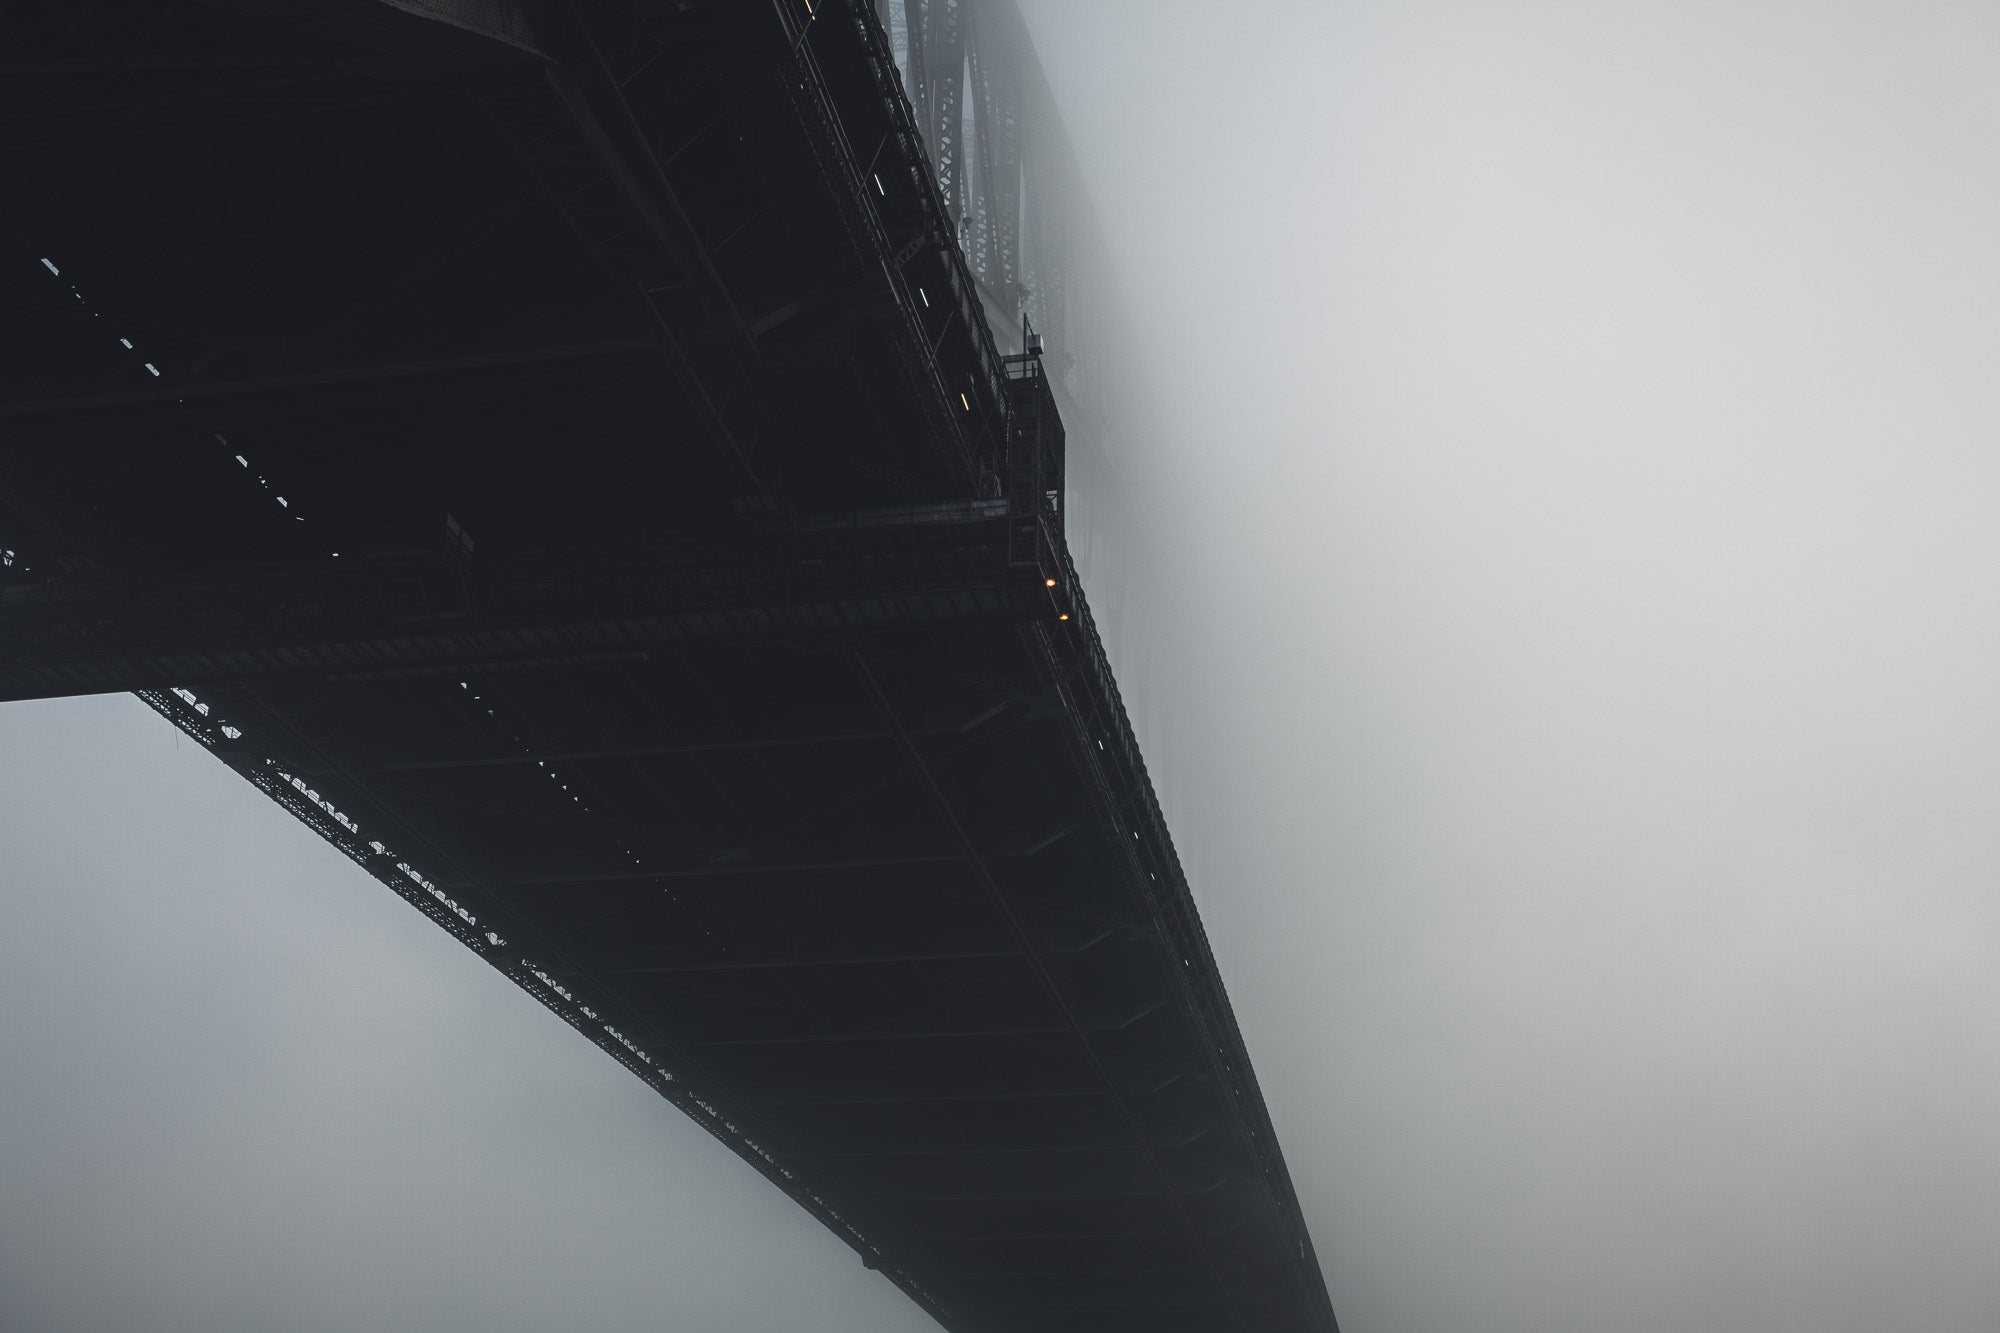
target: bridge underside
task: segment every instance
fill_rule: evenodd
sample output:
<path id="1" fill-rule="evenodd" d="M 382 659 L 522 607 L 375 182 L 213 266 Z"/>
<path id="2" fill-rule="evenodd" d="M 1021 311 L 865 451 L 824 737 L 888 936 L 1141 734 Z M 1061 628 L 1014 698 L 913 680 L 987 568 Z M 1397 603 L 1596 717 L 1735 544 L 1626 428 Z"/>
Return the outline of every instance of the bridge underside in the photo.
<path id="1" fill-rule="evenodd" d="M 847 2 L 556 5 L 472 0 L 317 0 L 313 3 L 0 3 L 8 77 L 0 82 L 0 300 L 11 334 L 0 387 L 0 699 L 131 689 L 715 1133 L 954 1330 L 1325 1330 L 1334 1322 L 1273 1132 L 1061 535 L 1061 427 L 1036 364 L 997 359 L 872 9 Z"/>

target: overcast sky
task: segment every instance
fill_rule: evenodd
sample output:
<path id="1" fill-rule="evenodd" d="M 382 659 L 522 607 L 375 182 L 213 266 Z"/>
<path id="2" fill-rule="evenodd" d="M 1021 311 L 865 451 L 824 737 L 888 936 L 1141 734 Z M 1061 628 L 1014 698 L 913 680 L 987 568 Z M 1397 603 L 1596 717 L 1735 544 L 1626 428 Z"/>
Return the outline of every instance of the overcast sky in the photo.
<path id="1" fill-rule="evenodd" d="M 1120 489 L 1084 499 L 1093 583 L 1347 1333 L 1990 1332 L 2000 1323 L 2000 322 L 2000 9 L 1988 3 L 1190 3 L 1029 0 L 1028 11 L 1112 245 L 1131 315 L 1126 356 L 1154 376 L 1100 475 Z M 838 1243 L 621 1069 L 130 699 L 0 707 L 0 1327 L 67 1330 L 624 1329 L 910 1333 L 933 1327 Z"/>

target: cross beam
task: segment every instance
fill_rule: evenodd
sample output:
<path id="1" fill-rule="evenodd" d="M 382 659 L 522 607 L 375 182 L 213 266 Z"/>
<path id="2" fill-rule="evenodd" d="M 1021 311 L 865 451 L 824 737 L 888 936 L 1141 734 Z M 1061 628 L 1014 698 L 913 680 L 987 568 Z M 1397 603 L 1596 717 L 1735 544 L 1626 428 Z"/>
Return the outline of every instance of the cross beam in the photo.
<path id="1" fill-rule="evenodd" d="M 385 384 L 424 383 L 436 379 L 573 363 L 658 355 L 662 349 L 658 339 L 631 338 L 394 362 L 353 365 L 291 374 L 170 384 L 162 387 L 59 398 L 25 399 L 0 403 L 0 420 L 57 419 L 171 413 L 191 402 L 204 404 L 249 399 L 301 404 L 318 401 L 327 391 Z M 18 447 L 39 444 L 37 437 L 10 431 L 0 442 Z"/>
<path id="2" fill-rule="evenodd" d="M 493 882 L 516 888 L 577 888 L 590 885 L 769 875 L 790 875 L 962 862 L 965 849 L 934 835 L 905 832 L 876 837 L 872 845 L 831 850 L 816 856 L 759 855 L 744 849 L 668 865 L 642 865 L 614 870 L 559 872 L 502 878 Z M 981 855 L 994 859 L 1032 859 L 1079 828 L 1075 822 L 1035 831 L 1017 830 L 988 835 Z"/>
<path id="3" fill-rule="evenodd" d="M 1018 621 L 1062 615 L 1060 576 L 1008 563 L 1005 501 L 948 504 L 769 528 L 639 534 L 610 540 L 473 548 L 460 533 L 454 550 L 350 553 L 322 560 L 0 586 L 0 700 L 251 682 L 279 677 L 365 678 L 611 659 L 687 642 L 856 636 L 894 627 L 987 620 Z"/>

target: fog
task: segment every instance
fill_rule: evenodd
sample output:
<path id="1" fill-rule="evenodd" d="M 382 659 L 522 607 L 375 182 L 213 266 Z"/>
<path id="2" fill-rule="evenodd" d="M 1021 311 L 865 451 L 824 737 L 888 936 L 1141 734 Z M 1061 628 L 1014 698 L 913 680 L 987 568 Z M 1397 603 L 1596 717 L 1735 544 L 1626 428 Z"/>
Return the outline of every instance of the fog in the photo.
<path id="1" fill-rule="evenodd" d="M 1076 541 L 1347 1333 L 1981 1330 L 2000 1322 L 2000 596 L 2000 10 L 1981 4 L 1130 3 L 1024 0 L 1101 219 L 1126 307 L 1116 431 L 1081 468 Z M 852 1253 L 630 1076 L 130 698 L 0 706 L 0 1326 L 42 1329 L 692 1329 L 896 1333 L 934 1327 Z"/>
<path id="2" fill-rule="evenodd" d="M 1153 408 L 1110 464 L 1123 489 L 1094 512 L 1142 517 L 1151 542 L 1105 533 L 1094 586 L 1171 797 L 1173 822 L 1347 1331 L 1992 1329 L 2000 1319 L 2000 833 L 2000 394 L 2000 10 L 1976 4 L 1274 4 L 1212 8 L 1033 0 L 1028 12 L 1114 251 Z"/>

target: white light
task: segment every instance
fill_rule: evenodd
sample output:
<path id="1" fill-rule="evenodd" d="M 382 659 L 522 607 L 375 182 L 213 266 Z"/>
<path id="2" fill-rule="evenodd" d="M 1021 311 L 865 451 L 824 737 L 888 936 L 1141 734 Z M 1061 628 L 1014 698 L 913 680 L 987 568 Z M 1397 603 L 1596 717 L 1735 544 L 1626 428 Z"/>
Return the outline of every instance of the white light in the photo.
<path id="1" fill-rule="evenodd" d="M 145 368 L 149 373 L 155 377 L 159 377 L 160 372 L 156 366 L 152 363 L 145 363 Z"/>
<path id="2" fill-rule="evenodd" d="M 132 350 L 134 346 L 130 339 L 121 337 L 119 341 L 125 349 Z"/>
<path id="3" fill-rule="evenodd" d="M 239 454 L 235 456 L 240 465 L 246 468 L 248 467 L 247 459 Z"/>
<path id="4" fill-rule="evenodd" d="M 878 172 L 873 177 L 878 189 L 878 194 L 885 196 L 887 191 L 884 188 Z M 44 260 L 45 264 L 48 261 Z"/>
<path id="5" fill-rule="evenodd" d="M 926 308 L 930 307 L 927 294 L 921 286 L 918 289 L 919 294 Z"/>
<path id="6" fill-rule="evenodd" d="M 60 271 L 54 263 L 50 259 L 43 257 L 41 262 L 48 270 L 53 275 L 59 275 Z"/>

